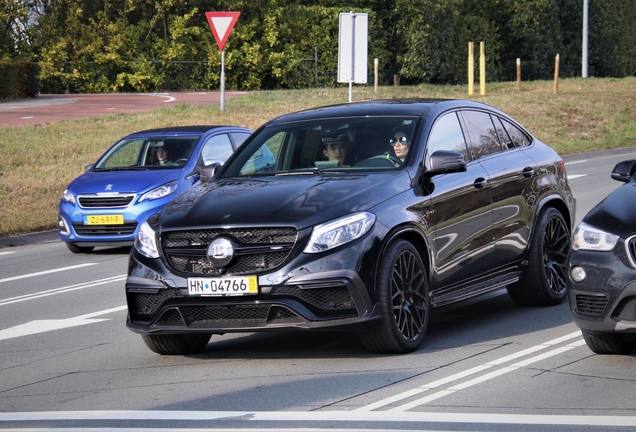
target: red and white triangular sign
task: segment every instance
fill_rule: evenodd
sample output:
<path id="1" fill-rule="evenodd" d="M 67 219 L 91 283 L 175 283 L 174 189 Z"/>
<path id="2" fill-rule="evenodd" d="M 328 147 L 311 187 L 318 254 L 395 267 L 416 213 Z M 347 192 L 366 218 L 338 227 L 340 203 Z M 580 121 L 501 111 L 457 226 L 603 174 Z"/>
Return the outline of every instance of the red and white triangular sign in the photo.
<path id="1" fill-rule="evenodd" d="M 227 40 L 235 24 L 239 17 L 240 12 L 205 12 L 206 18 L 219 47 L 221 51 L 223 50 Z"/>

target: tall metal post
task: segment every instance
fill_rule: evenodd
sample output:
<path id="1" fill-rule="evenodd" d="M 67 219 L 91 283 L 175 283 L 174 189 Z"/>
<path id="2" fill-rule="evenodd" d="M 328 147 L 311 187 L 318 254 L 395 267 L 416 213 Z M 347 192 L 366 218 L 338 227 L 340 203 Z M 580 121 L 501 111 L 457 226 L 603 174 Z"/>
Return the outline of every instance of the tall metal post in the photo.
<path id="1" fill-rule="evenodd" d="M 355 68 L 355 22 L 356 14 L 351 10 L 352 20 L 352 43 L 351 48 L 352 46 L 351 53 L 351 74 L 349 84 L 349 102 L 352 102 L 352 90 L 354 78 Z"/>
<path id="2" fill-rule="evenodd" d="M 225 84 L 224 63 L 224 50 L 221 50 L 221 61 L 222 59 L 221 65 L 220 86 L 220 93 L 221 91 L 220 100 L 220 110 L 224 112 L 225 98 Z"/>
<path id="3" fill-rule="evenodd" d="M 588 78 L 588 0 L 584 0 L 583 9 L 583 29 L 582 52 L 582 78 Z"/>

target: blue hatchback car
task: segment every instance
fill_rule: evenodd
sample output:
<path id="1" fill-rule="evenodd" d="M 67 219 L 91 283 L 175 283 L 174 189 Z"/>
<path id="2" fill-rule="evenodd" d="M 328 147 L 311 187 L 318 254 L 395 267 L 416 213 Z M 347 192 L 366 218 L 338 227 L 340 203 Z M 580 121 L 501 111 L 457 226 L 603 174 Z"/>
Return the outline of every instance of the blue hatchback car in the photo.
<path id="1" fill-rule="evenodd" d="M 139 225 L 180 193 L 188 189 L 199 180 L 201 168 L 207 165 L 224 163 L 253 131 L 245 128 L 232 126 L 184 126 L 142 131 L 126 136 L 112 146 L 93 164 L 86 167 L 86 172 L 72 181 L 64 192 L 59 205 L 58 228 L 60 237 L 72 253 L 87 253 L 99 246 L 115 247 L 132 245 Z M 254 163 L 259 170 L 267 171 L 269 165 L 274 163 L 274 155 L 262 154 Z"/>

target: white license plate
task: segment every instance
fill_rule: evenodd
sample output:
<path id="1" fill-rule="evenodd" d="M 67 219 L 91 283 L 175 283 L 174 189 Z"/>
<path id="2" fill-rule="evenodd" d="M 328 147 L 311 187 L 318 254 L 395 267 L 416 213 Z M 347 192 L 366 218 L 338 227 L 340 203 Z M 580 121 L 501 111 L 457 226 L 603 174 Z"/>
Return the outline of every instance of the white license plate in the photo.
<path id="1" fill-rule="evenodd" d="M 204 278 L 188 278 L 188 289 L 189 295 L 196 296 L 234 296 L 253 295 L 258 294 L 258 285 L 256 276 L 244 276 L 242 277 Z"/>

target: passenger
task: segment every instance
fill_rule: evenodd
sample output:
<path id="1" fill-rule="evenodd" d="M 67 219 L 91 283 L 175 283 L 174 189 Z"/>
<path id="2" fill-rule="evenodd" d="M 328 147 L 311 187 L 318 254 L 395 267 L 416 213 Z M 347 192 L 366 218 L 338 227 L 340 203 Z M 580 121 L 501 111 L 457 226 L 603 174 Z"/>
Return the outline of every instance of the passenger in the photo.
<path id="1" fill-rule="evenodd" d="M 348 149 L 346 136 L 343 134 L 333 138 L 329 137 L 323 137 L 323 153 L 324 157 L 331 161 L 338 161 L 340 166 L 345 166 L 344 162 Z"/>
<path id="2" fill-rule="evenodd" d="M 410 144 L 407 137 L 406 133 L 401 130 L 399 130 L 394 133 L 394 137 L 389 141 L 392 147 L 396 157 L 402 162 L 404 162 L 409 149 Z"/>

